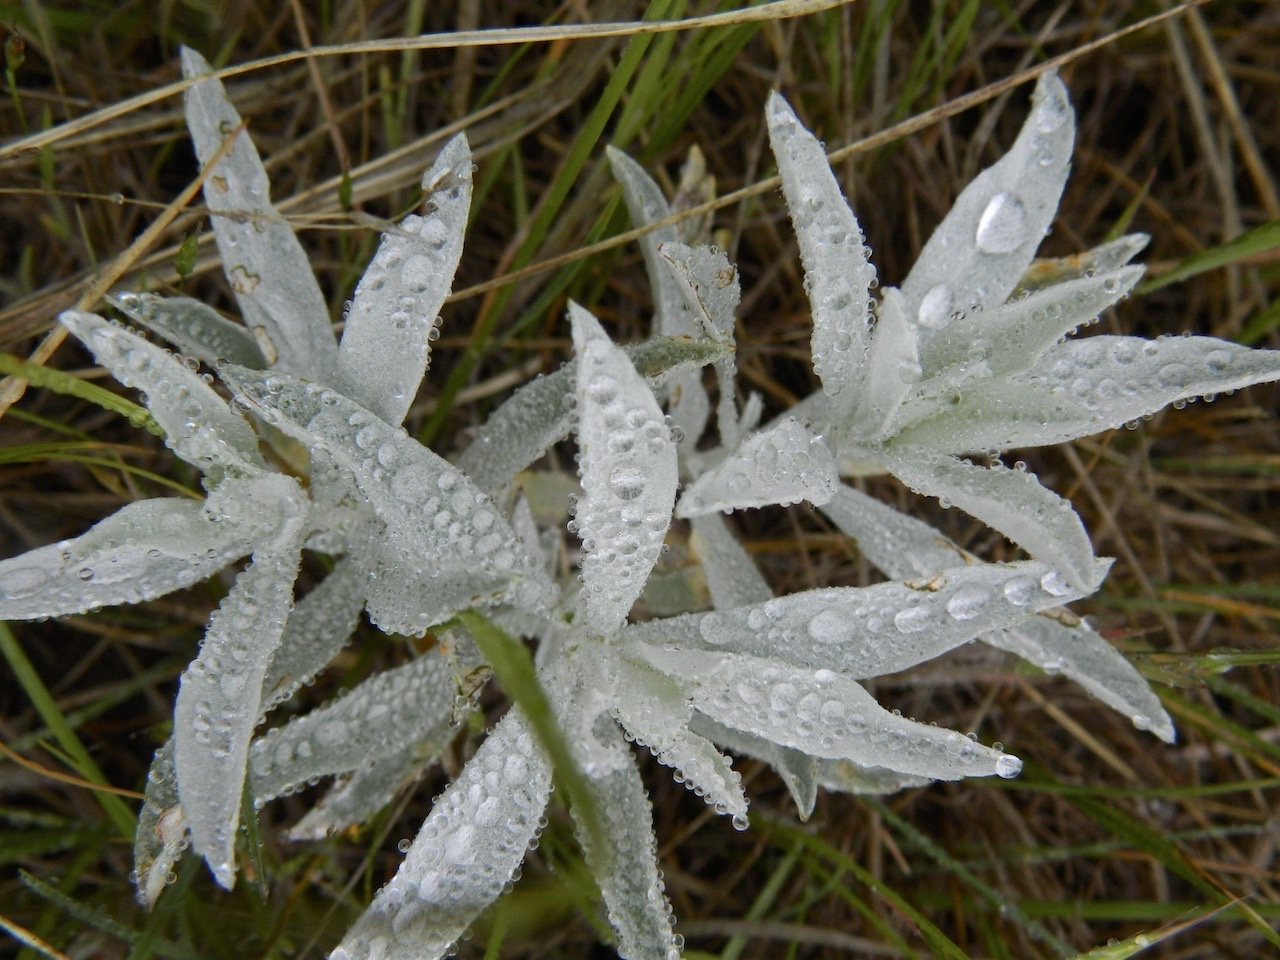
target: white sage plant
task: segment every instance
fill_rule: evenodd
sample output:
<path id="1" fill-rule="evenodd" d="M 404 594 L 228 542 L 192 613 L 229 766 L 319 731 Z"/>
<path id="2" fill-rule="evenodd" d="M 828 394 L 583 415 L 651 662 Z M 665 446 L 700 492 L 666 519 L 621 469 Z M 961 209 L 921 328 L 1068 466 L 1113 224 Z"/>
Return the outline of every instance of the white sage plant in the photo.
<path id="1" fill-rule="evenodd" d="M 900 288 L 883 287 L 877 300 L 871 293 L 879 284 L 862 232 L 815 137 L 803 128 L 782 96 L 771 94 L 766 110 L 770 137 L 800 248 L 813 315 L 812 357 L 822 388 L 786 413 L 832 445 L 843 474 L 892 473 L 916 491 L 956 506 L 993 527 L 1079 587 L 1096 587 L 1092 546 L 1076 511 L 1024 469 L 1002 466 L 997 457 L 1007 449 L 1058 443 L 1137 421 L 1172 403 L 1280 378 L 1280 355 L 1209 337 L 1163 337 L 1153 340 L 1122 336 L 1067 337 L 1132 290 L 1143 268 L 1126 264 L 1147 242 L 1140 233 L 1107 243 L 1056 269 L 1027 270 L 1055 214 L 1068 172 L 1074 137 L 1074 113 L 1057 74 L 1045 72 L 1037 84 L 1028 118 L 1009 153 L 967 186 L 931 237 Z M 764 448 L 751 438 L 718 468 L 717 492 L 758 469 Z M 684 514 L 748 504 L 730 496 L 709 500 L 695 485 L 680 506 Z M 993 458 L 985 467 L 961 458 L 976 453 Z"/>
<path id="2" fill-rule="evenodd" d="M 1026 587 L 1025 579 L 1003 580 L 998 569 L 976 570 L 979 560 L 945 539 L 934 529 L 836 481 L 837 465 L 824 440 L 792 417 L 779 418 L 771 428 L 751 433 L 761 407 L 755 395 L 739 417 L 730 372 L 717 363 L 720 380 L 719 430 L 723 443 L 711 449 L 697 449 L 713 403 L 696 375 L 679 383 L 672 414 L 685 436 L 679 446 L 682 475 L 688 484 L 676 513 L 690 518 L 694 545 L 717 609 L 731 609 L 769 601 L 773 594 L 717 512 L 804 500 L 819 504 L 840 529 L 855 539 L 869 560 L 892 578 L 930 585 L 930 578 L 958 565 L 971 565 L 966 588 L 947 600 L 946 614 L 964 621 L 997 590 L 1017 603 Z M 977 634 L 979 640 L 1019 655 L 1038 666 L 1071 677 L 1107 703 L 1167 741 L 1173 738 L 1173 725 L 1147 683 L 1119 653 L 1066 609 L 1052 605 L 1018 624 Z M 694 323 L 708 334 L 732 342 L 739 294 L 736 272 L 722 252 L 708 247 L 690 247 L 676 239 L 674 228 L 660 227 L 641 238 L 660 327 Z M 881 766 L 818 757 L 715 727 L 716 743 L 772 763 L 789 787 L 803 816 L 812 810 L 816 785 L 856 792 L 878 792 L 927 781 L 921 777 Z M 949 641 L 908 636 L 931 628 L 927 614 L 908 603 L 888 618 L 872 617 L 867 623 L 825 615 L 791 625 L 808 635 L 803 642 L 840 643 L 861 632 L 881 631 L 883 648 L 916 647 L 918 663 L 949 650 Z M 671 212 L 656 183 L 635 163 L 614 150 L 610 158 L 634 221 L 645 226 L 667 218 Z M 1063 599 L 1067 591 L 1058 573 L 1048 569 L 1039 586 Z M 898 666 L 882 665 L 881 673 L 907 666 L 910 654 L 898 648 Z M 773 601 L 771 610 L 779 614 L 783 602 Z M 757 613 L 756 628 L 767 622 Z"/>
<path id="3" fill-rule="evenodd" d="M 741 582 L 748 559 L 732 556 L 731 538 L 707 524 L 715 513 L 805 499 L 817 506 L 886 574 L 922 582 L 959 562 L 974 566 L 980 562 L 931 528 L 833 480 L 834 473 L 865 475 L 886 472 L 989 523 L 1048 566 L 1039 586 L 1062 599 L 1091 592 L 1104 576 L 1077 513 L 1021 466 L 1006 469 L 997 458 L 1007 448 L 1057 442 L 1137 421 L 1168 404 L 1280 378 L 1280 355 L 1207 337 L 1063 339 L 1132 289 L 1142 269 L 1125 265 L 1147 242 L 1141 234 L 1125 237 L 1066 261 L 1031 262 L 1057 206 L 1069 164 L 1074 118 L 1062 84 L 1051 72 L 1040 79 L 1027 122 L 1010 153 L 968 186 L 929 242 L 901 290 L 886 288 L 878 302 L 870 295 L 877 282 L 861 232 L 818 143 L 776 93 L 767 107 L 771 138 L 799 242 L 814 313 L 813 357 L 823 388 L 761 430 L 749 432 L 759 414 L 749 405 L 740 422 L 721 415 L 719 448 L 688 451 L 688 484 L 675 513 L 693 520 L 710 581 Z M 1054 673 L 1060 672 L 1165 741 L 1174 739 L 1172 722 L 1138 672 L 1080 619 L 1060 607 L 979 638 Z M 732 268 L 718 251 L 687 247 L 661 228 L 643 240 L 659 314 L 680 312 L 721 330 L 732 330 Z M 643 225 L 669 215 L 656 185 L 632 162 L 613 157 L 633 218 Z M 698 437 L 711 405 L 697 380 L 678 397 L 672 414 L 688 409 L 688 437 Z M 859 626 L 815 619 L 809 626 L 811 638 L 844 636 Z M 959 457 L 976 451 L 993 457 L 991 466 L 977 466 Z M 732 388 L 722 376 L 720 407 Z M 715 573 L 722 552 L 730 572 Z"/>
<path id="4" fill-rule="evenodd" d="M 0 563 L 0 617 L 39 619 L 146 600 L 190 586 L 250 554 L 251 559 L 211 618 L 199 654 L 180 680 L 172 737 L 153 763 L 137 839 L 136 874 L 141 900 L 153 903 L 188 838 L 224 888 L 235 882 L 234 848 L 253 732 L 268 711 L 317 674 L 350 638 L 362 608 L 383 631 L 417 635 L 464 608 L 516 598 L 536 608 L 547 586 L 504 516 L 460 471 L 413 440 L 399 427 L 428 365 L 431 340 L 459 258 L 470 200 L 471 160 L 465 137 L 450 140 L 423 179 L 427 210 L 389 227 L 352 300 L 340 344 L 302 246 L 271 204 L 265 170 L 223 88 L 197 53 L 184 50 L 187 121 L 200 159 L 207 164 L 230 135 L 237 140 L 206 176 L 205 195 L 226 273 L 248 328 L 232 324 L 195 300 L 126 293 L 113 300 L 124 313 L 179 345 L 185 360 L 96 315 L 69 311 L 59 318 L 124 385 L 138 388 L 176 455 L 202 470 L 208 492 L 203 502 L 172 497 L 131 503 L 81 536 Z M 455 700 L 473 688 L 478 662 L 462 637 L 371 684 L 395 709 L 363 690 L 310 723 L 316 739 L 304 742 L 288 728 L 251 749 L 258 802 L 323 773 L 354 773 L 303 830 L 321 832 L 362 818 L 387 800 L 410 772 L 439 755 L 460 715 Z M 294 585 L 304 546 L 339 557 L 331 573 L 295 605 Z M 202 360 L 215 366 L 236 395 L 230 404 L 190 367 Z M 264 458 L 260 438 L 275 452 Z"/>
<path id="5" fill-rule="evenodd" d="M 0 563 L 0 617 L 32 620 L 150 599 L 196 583 L 248 556 L 179 685 L 173 736 L 153 762 L 136 845 L 138 894 L 151 905 L 188 839 L 224 888 L 232 886 L 241 796 L 260 804 L 325 776 L 340 779 L 290 833 L 305 839 L 364 821 L 445 750 L 488 674 L 477 625 L 537 640 L 532 664 L 571 767 L 557 774 L 586 788 L 570 811 L 624 957 L 673 960 L 682 952 L 658 867 L 650 806 L 630 742 L 642 745 L 737 827 L 747 827 L 748 801 L 726 750 L 760 758 L 777 768 L 806 817 L 819 787 L 878 793 L 939 779 L 1018 774 L 1022 762 L 1001 748 L 885 710 L 860 682 L 909 668 L 977 638 L 1069 676 L 1164 740 L 1174 731 L 1156 696 L 1123 657 L 1061 606 L 1093 592 L 1106 574 L 1071 506 L 1022 470 L 969 464 L 959 455 L 1060 441 L 1134 420 L 1176 400 L 1280 378 L 1277 356 L 1206 338 L 1062 340 L 1134 286 L 1140 236 L 1109 243 L 1052 274 L 1027 269 L 1056 209 L 1069 164 L 1074 119 L 1061 82 L 1046 73 L 1014 149 L 964 191 L 902 286 L 871 299 L 875 278 L 860 231 L 819 145 L 776 94 L 766 114 L 814 305 L 813 359 L 823 390 L 761 429 L 758 397 L 738 409 L 734 386 L 737 273 L 722 253 L 656 230 L 643 245 L 656 296 L 655 337 L 624 350 L 585 308 L 569 307 L 575 359 L 514 392 L 453 466 L 400 428 L 427 368 L 436 322 L 460 255 L 471 189 L 471 154 L 462 136 L 448 142 L 423 180 L 425 211 L 389 227 L 353 298 L 339 342 L 300 243 L 271 204 L 265 170 L 224 91 L 197 53 L 184 50 L 188 124 L 203 164 L 237 138 L 207 175 L 205 193 L 222 262 L 246 325 L 236 325 L 194 300 L 121 293 L 114 305 L 182 350 L 185 360 L 92 313 L 66 312 L 60 319 L 122 384 L 139 389 L 174 453 L 203 472 L 206 498 L 134 502 L 80 536 Z M 555 751 L 528 702 L 517 702 L 494 726 L 435 804 L 397 871 L 334 950 L 334 960 L 441 958 L 512 881 L 546 821 Z M 866 587 L 825 587 L 777 597 L 718 513 L 806 500 L 821 508 L 891 580 Z M 255 738 L 266 713 L 319 673 L 351 636 L 362 612 L 385 633 L 438 636 L 438 646 Z M 840 483 L 839 474 L 885 472 L 974 514 L 1025 548 L 1032 560 L 985 564 L 924 525 Z M 522 470 L 572 433 L 578 441 L 577 576 L 555 583 L 560 532 L 539 530 L 515 492 Z M 675 518 L 687 518 L 715 609 L 632 620 Z M 616 152 L 610 156 L 635 221 L 652 224 L 669 210 L 654 182 Z M 337 558 L 331 573 L 299 600 L 294 585 L 306 548 Z M 716 368 L 718 445 L 700 446 L 714 404 L 702 382 L 704 364 Z M 230 403 L 191 367 L 206 362 L 232 395 Z"/>

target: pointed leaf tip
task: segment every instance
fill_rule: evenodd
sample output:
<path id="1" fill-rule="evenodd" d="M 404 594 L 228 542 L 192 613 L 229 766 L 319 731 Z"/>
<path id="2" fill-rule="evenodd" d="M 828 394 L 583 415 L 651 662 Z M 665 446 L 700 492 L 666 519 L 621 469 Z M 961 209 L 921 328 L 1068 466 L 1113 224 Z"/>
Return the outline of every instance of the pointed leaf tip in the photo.
<path id="1" fill-rule="evenodd" d="M 839 404 L 849 410 L 859 404 L 871 335 L 869 294 L 877 276 L 859 224 L 838 185 L 821 143 L 797 121 L 793 112 L 780 96 L 771 95 L 767 110 L 770 142 L 779 169 L 783 190 L 798 240 L 813 317 L 812 351 L 814 368 L 828 396 L 839 397 Z"/>
<path id="2" fill-rule="evenodd" d="M 421 181 L 428 195 L 422 215 L 410 214 L 396 228 L 383 233 L 381 243 L 358 285 L 347 315 L 347 324 L 337 353 L 336 376 L 345 393 L 390 424 L 398 424 L 404 419 L 429 365 L 431 345 L 438 335 L 439 311 L 450 291 L 461 254 L 471 200 L 472 178 L 471 153 L 464 135 L 450 139 Z"/>
<path id="3" fill-rule="evenodd" d="M 423 190 L 429 192 L 438 188 L 446 177 L 452 175 L 470 182 L 472 175 L 472 152 L 465 132 L 460 132 L 449 140 L 441 150 L 432 166 L 424 173 L 421 183 Z"/>
<path id="4" fill-rule="evenodd" d="M 542 828 L 541 817 L 551 790 L 551 767 L 517 708 L 504 715 L 457 778 L 439 798 L 397 872 L 330 955 L 331 960 L 372 960 L 371 946 L 376 946 L 379 960 L 415 960 L 443 957 L 478 915 L 501 894 L 524 858 L 526 849 Z"/>
<path id="5" fill-rule="evenodd" d="M 958 312 L 1003 303 L 1018 283 L 1054 218 L 1068 173 L 1075 134 L 1074 114 L 1062 81 L 1051 72 L 1042 75 L 1032 96 L 1032 108 L 1013 146 L 997 163 L 983 171 L 960 193 L 950 211 L 931 236 L 902 287 L 908 313 L 920 324 L 922 341 L 949 323 Z"/>
<path id="6" fill-rule="evenodd" d="M 1041 484 L 1032 473 L 995 465 L 984 467 L 918 446 L 901 445 L 884 448 L 882 455 L 887 469 L 915 491 L 955 506 L 993 527 L 1065 577 L 1070 588 L 1088 594 L 1100 584 L 1111 564 L 1099 565 L 1081 519 L 1068 502 Z"/>
<path id="7" fill-rule="evenodd" d="M 206 166 L 219 157 L 206 179 L 203 190 L 225 274 L 247 324 L 262 341 L 266 358 L 283 370 L 319 380 L 329 375 L 336 348 L 325 301 L 312 271 L 309 258 L 287 222 L 271 204 L 269 181 L 262 161 L 221 81 L 212 76 L 192 84 L 185 92 L 185 116 L 199 162 Z M 193 51 L 184 51 L 183 62 L 189 78 L 210 71 L 207 63 Z M 235 143 L 220 156 L 227 136 L 235 136 Z"/>
<path id="8" fill-rule="evenodd" d="M 772 504 L 791 505 L 804 500 L 819 506 L 834 496 L 838 477 L 837 463 L 826 441 L 793 418 L 788 417 L 746 439 L 738 449 L 714 468 L 705 472 L 690 485 L 682 497 L 676 515 L 682 518 Z"/>
<path id="9" fill-rule="evenodd" d="M 191 78 L 212 72 L 211 66 L 201 53 L 189 46 L 184 45 L 179 48 L 182 71 L 185 78 Z"/>

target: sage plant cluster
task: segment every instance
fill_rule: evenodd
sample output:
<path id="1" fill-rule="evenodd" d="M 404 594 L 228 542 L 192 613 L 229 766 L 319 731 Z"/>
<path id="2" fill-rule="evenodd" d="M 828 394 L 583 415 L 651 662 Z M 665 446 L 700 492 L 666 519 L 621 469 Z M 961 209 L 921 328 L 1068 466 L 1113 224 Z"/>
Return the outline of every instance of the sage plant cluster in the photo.
<path id="1" fill-rule="evenodd" d="M 155 754 L 136 839 L 138 897 L 151 906 L 188 845 L 226 889 L 235 883 L 237 830 L 245 791 L 257 806 L 328 776 L 334 785 L 289 834 L 304 840 L 364 822 L 442 756 L 492 670 L 476 630 L 528 639 L 556 738 L 520 702 L 509 709 L 439 799 L 397 871 L 330 955 L 338 960 L 441 957 L 512 881 L 542 826 L 553 783 L 553 739 L 583 786 L 571 811 L 624 957 L 675 958 L 682 952 L 656 860 L 651 811 L 632 744 L 643 746 L 738 828 L 748 826 L 748 801 L 730 755 L 754 756 L 776 767 L 806 817 L 819 789 L 878 793 L 971 776 L 1017 776 L 1022 761 L 1000 747 L 884 709 L 860 681 L 906 669 L 976 639 L 1067 677 L 1166 742 L 1175 732 L 1157 697 L 1125 658 L 1063 605 L 1092 593 L 1106 574 L 1074 509 L 1024 469 L 1000 464 L 999 451 L 1064 441 L 1134 421 L 1178 401 L 1280 378 L 1280 355 L 1205 337 L 1070 336 L 1131 290 L 1143 270 L 1128 264 L 1147 238 L 1129 235 L 1064 262 L 1032 265 L 1068 175 L 1075 119 L 1062 82 L 1046 72 L 1013 148 L 965 189 L 899 287 L 880 286 L 859 226 L 817 142 L 776 93 L 766 107 L 770 138 L 802 256 L 813 316 L 812 359 L 822 389 L 763 426 L 758 396 L 738 406 L 734 340 L 739 299 L 737 272 L 720 250 L 683 242 L 672 226 L 651 229 L 642 242 L 656 302 L 652 339 L 622 349 L 584 307 L 569 306 L 574 359 L 515 391 L 452 464 L 416 441 L 400 426 L 420 385 L 460 253 L 471 196 L 471 154 L 463 136 L 448 142 L 423 179 L 423 210 L 388 228 L 351 301 L 339 341 L 302 247 L 272 205 L 261 160 L 209 65 L 188 49 L 186 118 L 207 176 L 205 194 L 222 262 L 245 323 L 236 324 L 195 300 L 122 292 L 110 301 L 123 317 L 171 342 L 180 357 L 119 322 L 72 310 L 58 318 L 123 385 L 139 389 L 174 453 L 203 473 L 206 498 L 133 502 L 78 537 L 0 563 L 0 618 L 37 620 L 147 600 L 195 584 L 246 557 L 178 688 L 172 739 Z M 728 512 L 804 501 L 823 511 L 889 579 L 866 588 L 826 587 L 776 597 L 723 517 Z M 437 635 L 439 643 L 327 704 L 259 733 L 268 713 L 321 672 L 351 637 L 362 614 L 388 635 Z M 889 472 L 914 490 L 965 510 L 1025 549 L 1029 560 L 984 563 L 921 522 L 853 489 L 840 478 Z M 676 518 L 687 519 L 713 608 L 632 620 Z M 519 481 L 549 448 L 576 437 L 579 486 L 567 531 L 539 528 Z M 656 183 L 623 153 L 608 156 L 634 221 L 653 226 L 672 212 Z M 294 586 L 304 548 L 333 558 L 331 572 L 300 598 Z M 221 387 L 192 371 L 191 357 L 215 371 Z"/>

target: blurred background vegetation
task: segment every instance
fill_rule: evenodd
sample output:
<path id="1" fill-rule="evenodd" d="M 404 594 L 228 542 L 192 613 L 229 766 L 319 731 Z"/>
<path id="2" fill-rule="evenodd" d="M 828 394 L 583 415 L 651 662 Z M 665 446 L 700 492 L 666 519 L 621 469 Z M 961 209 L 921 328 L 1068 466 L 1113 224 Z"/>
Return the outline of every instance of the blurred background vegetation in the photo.
<path id="1" fill-rule="evenodd" d="M 1189 5 L 1131 0 L 886 0 L 753 6 L 692 0 L 519 2 L 0 1 L 6 84 L 0 107 L 0 356 L 8 373 L 197 174 L 176 86 L 180 43 L 239 71 L 225 81 L 272 173 L 274 201 L 298 229 L 338 319 L 385 221 L 414 208 L 421 174 L 451 131 L 465 128 L 476 154 L 476 198 L 459 276 L 409 428 L 449 456 L 515 385 L 567 356 L 566 299 L 590 305 L 622 342 L 646 335 L 649 290 L 635 242 L 608 242 L 630 228 L 602 156 L 608 142 L 628 151 L 673 188 L 695 145 L 725 202 L 689 230 L 721 243 L 741 269 L 740 388 L 760 391 L 772 413 L 815 388 L 808 357 L 809 320 L 794 239 L 771 170 L 762 110 L 767 90 L 780 88 L 832 151 L 885 283 L 897 284 L 958 190 L 1011 143 L 1031 91 L 1024 72 L 1057 57 L 1080 116 L 1074 168 L 1044 256 L 1076 253 L 1125 228 L 1151 233 L 1149 284 L 1104 317 L 1097 329 L 1151 336 L 1191 331 L 1280 348 L 1280 6 L 1267 2 Z M 742 835 L 646 760 L 666 881 L 690 958 L 733 958 L 1143 956 L 1252 959 L 1280 946 L 1280 671 L 1280 434 L 1274 385 L 1164 413 L 1139 426 L 1026 456 L 1032 469 L 1079 507 L 1101 553 L 1118 561 L 1102 592 L 1081 609 L 1155 681 L 1179 728 L 1179 743 L 1166 747 L 1068 684 L 988 650 L 967 649 L 872 687 L 884 704 L 1003 743 L 1027 763 L 1018 781 L 950 783 L 878 799 L 822 795 L 812 821 L 801 824 L 778 778 L 744 760 L 754 827 Z M 279 836 L 316 795 L 311 790 L 266 807 L 244 839 L 244 881 L 227 894 L 189 857 L 151 915 L 135 905 L 129 880 L 132 817 L 152 752 L 166 735 L 176 686 L 225 580 L 144 605 L 0 631 L 0 920 L 13 950 L 79 958 L 322 957 L 390 874 L 450 771 L 419 784 L 368 828 L 316 844 L 287 844 Z M 198 489 L 198 477 L 125 416 L 62 390 L 32 386 L 0 422 L 0 556 L 76 534 L 129 499 Z M 458 952 L 464 957 L 610 957 L 609 935 L 563 808 L 557 807 L 519 885 L 478 923 Z M 868 582 L 873 571 L 815 512 L 779 507 L 735 519 L 776 590 Z M 193 295 L 233 311 L 197 197 L 146 250 L 130 253 L 119 286 Z M 978 524 L 885 480 L 867 486 L 991 560 L 1012 556 L 1012 547 Z M 405 647 L 368 628 L 303 700 L 309 704 L 408 654 Z M 123 394 L 73 342 L 54 349 L 46 366 Z M 674 32 L 639 33 L 633 24 L 737 10 L 753 13 Z M 475 748 L 487 719 L 479 715 L 457 747 L 452 770 Z M 578 25 L 616 21 L 634 26 L 577 36 Z M 495 689 L 484 700 L 491 720 L 505 705 Z M 668 562 L 682 563 L 678 525 Z M 554 26 L 532 40 L 516 28 Z"/>

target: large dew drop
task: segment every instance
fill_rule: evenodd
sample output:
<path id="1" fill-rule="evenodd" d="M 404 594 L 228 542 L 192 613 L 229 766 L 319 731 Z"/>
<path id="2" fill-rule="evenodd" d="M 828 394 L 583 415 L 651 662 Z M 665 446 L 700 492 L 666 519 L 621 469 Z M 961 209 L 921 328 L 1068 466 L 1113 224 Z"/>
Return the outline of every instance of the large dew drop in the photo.
<path id="1" fill-rule="evenodd" d="M 1022 762 L 1018 757 L 1008 754 L 1004 754 L 998 758 L 995 765 L 995 769 L 998 776 L 1005 779 L 1009 779 L 1019 776 L 1023 766 Z"/>
<path id="2" fill-rule="evenodd" d="M 953 304 L 953 298 L 949 287 L 945 284 L 940 283 L 932 287 L 925 295 L 920 303 L 917 314 L 917 321 L 920 326 L 929 329 L 938 329 L 946 325 L 951 316 Z"/>
<path id="3" fill-rule="evenodd" d="M 1026 239 L 1026 227 L 1027 213 L 1022 201 L 1009 192 L 999 192 L 992 197 L 980 217 L 975 236 L 975 243 L 981 251 L 990 254 L 1005 254 L 1017 249 Z"/>

